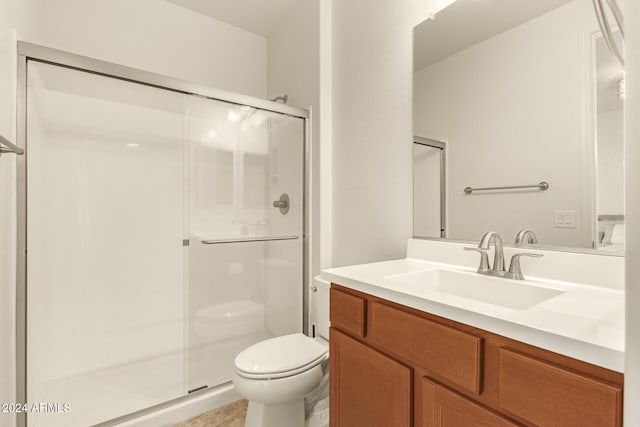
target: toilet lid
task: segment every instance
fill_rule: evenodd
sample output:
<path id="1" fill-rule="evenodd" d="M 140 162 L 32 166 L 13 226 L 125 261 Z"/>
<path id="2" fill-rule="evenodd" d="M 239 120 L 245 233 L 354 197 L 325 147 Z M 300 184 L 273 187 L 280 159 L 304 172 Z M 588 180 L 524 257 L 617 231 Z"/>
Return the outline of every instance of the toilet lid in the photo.
<path id="1" fill-rule="evenodd" d="M 261 376 L 283 376 L 275 374 L 292 374 L 292 371 L 299 371 L 310 369 L 325 359 L 327 352 L 327 348 L 303 334 L 298 333 L 265 340 L 247 348 L 238 355 L 235 360 L 235 366 L 238 371 L 252 377 Z"/>

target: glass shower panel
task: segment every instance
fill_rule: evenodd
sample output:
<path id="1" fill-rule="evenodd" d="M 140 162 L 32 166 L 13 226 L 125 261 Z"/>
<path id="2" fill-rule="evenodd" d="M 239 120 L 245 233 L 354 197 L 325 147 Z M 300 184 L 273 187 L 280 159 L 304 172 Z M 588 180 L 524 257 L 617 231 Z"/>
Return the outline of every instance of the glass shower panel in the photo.
<path id="1" fill-rule="evenodd" d="M 185 395 L 184 279 L 184 173 L 185 97 L 177 93 L 31 61 L 28 65 L 27 157 L 28 249 L 27 388 L 28 402 L 68 403 L 68 414 L 29 413 L 28 426 L 88 426 Z"/>
<path id="2" fill-rule="evenodd" d="M 189 357 L 190 389 L 215 385 L 232 380 L 234 356 L 247 347 L 265 338 L 302 331 L 303 241 L 303 185 L 304 123 L 302 119 L 243 106 L 191 96 L 189 104 L 190 180 L 189 335 L 190 348 Z M 286 193 L 289 198 L 289 211 L 284 215 L 273 203 Z"/>

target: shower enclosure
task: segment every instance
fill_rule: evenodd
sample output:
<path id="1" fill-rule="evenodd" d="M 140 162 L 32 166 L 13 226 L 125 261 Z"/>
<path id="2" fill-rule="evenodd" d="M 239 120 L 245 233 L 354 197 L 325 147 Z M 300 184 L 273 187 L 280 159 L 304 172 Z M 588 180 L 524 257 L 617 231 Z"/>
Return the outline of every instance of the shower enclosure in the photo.
<path id="1" fill-rule="evenodd" d="M 25 43 L 19 43 L 19 140 L 26 153 L 19 161 L 18 336 L 19 398 L 28 404 L 43 403 L 42 410 L 28 411 L 19 421 L 26 426 L 88 426 L 116 418 L 230 381 L 235 355 L 247 346 L 269 337 L 302 331 L 305 305 L 305 143 L 307 112 L 293 107 L 192 85 L 168 78 Z"/>

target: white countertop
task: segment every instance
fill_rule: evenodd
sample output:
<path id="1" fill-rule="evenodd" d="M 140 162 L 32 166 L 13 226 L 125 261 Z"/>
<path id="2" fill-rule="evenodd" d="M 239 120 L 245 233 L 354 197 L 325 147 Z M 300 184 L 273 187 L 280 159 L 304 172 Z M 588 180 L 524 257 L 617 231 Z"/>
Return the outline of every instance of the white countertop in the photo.
<path id="1" fill-rule="evenodd" d="M 334 283 L 423 311 L 459 322 L 619 372 L 624 372 L 624 292 L 620 290 L 527 276 L 527 283 L 562 290 L 561 294 L 525 309 L 512 309 L 429 289 L 416 289 L 400 286 L 390 277 L 438 269 L 453 270 L 467 274 L 475 274 L 475 268 L 407 258 L 397 260 L 327 269 L 322 271 L 322 277 Z"/>

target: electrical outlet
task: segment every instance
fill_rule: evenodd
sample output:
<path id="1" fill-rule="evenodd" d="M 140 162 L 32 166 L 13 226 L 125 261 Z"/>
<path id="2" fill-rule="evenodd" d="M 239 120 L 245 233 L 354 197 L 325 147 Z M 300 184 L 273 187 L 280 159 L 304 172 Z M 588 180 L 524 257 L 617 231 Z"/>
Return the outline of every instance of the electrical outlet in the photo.
<path id="1" fill-rule="evenodd" d="M 555 213 L 555 221 L 554 228 L 576 228 L 576 210 L 556 210 Z"/>

